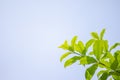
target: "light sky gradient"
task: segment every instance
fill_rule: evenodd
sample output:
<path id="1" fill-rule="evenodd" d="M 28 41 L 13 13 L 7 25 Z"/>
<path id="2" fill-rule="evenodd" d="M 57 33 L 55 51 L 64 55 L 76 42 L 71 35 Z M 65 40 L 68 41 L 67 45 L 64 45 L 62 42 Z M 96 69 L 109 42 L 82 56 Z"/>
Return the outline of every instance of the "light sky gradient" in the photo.
<path id="1" fill-rule="evenodd" d="M 116 42 L 120 42 L 120 36 L 119 38 L 120 30 L 120 0 L 0 0 L 0 80 L 85 80 L 84 76 L 84 72 L 85 68 L 76 64 L 79 64 L 77 63 L 72 66 L 65 69 L 63 66 L 63 63 L 60 63 L 59 59 L 61 55 L 65 52 L 57 47 L 65 41 L 63 40 L 70 40 L 74 35 L 78 35 L 80 40 L 84 41 L 84 42 L 88 40 L 90 38 L 90 34 L 88 34 L 92 31 L 96 31 L 100 32 L 105 27 L 107 31 L 105 35 L 105 38 L 110 40 L 109 44 L 112 44 Z M 96 77 L 93 77 L 93 80 L 96 80 Z"/>

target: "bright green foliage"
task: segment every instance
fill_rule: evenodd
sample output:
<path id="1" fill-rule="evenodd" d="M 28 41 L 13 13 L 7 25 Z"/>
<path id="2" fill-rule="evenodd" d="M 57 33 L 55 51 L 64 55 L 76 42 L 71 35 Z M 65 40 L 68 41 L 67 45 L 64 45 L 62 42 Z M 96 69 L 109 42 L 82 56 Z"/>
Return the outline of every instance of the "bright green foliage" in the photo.
<path id="1" fill-rule="evenodd" d="M 111 79 L 109 80 L 120 80 L 120 50 L 115 50 L 117 51 L 112 52 L 112 50 L 119 46 L 120 46 L 120 43 L 116 43 L 110 47 L 108 41 L 103 38 L 105 33 L 105 29 L 103 29 L 100 33 L 100 34 L 99 36 L 97 32 L 92 32 L 91 34 L 92 38 L 90 39 L 85 43 L 84 44 L 81 40 L 77 41 L 78 36 L 74 36 L 71 41 L 71 44 L 67 44 L 69 43 L 66 41 L 60 46 L 58 47 L 63 49 L 68 51 L 62 55 L 60 59 L 60 61 L 61 61 L 67 57 L 71 54 L 73 54 L 73 57 L 65 61 L 64 66 L 65 67 L 67 67 L 71 65 L 76 62 L 79 62 L 79 64 L 84 66 L 87 65 L 88 65 L 88 67 L 85 72 L 85 76 L 86 80 L 92 80 L 92 78 L 97 69 L 99 68 L 101 69 L 97 74 L 98 80 L 107 80 L 107 79 L 110 75 Z M 89 48 L 91 49 L 89 52 Z M 89 66 L 90 65 L 92 66 Z"/>
<path id="2" fill-rule="evenodd" d="M 105 33 L 105 29 L 103 29 L 100 34 L 100 39 L 102 40 Z"/>
<path id="3" fill-rule="evenodd" d="M 73 52 L 67 52 L 61 56 L 60 61 L 61 61 Z"/>
<path id="4" fill-rule="evenodd" d="M 97 33 L 98 32 L 92 32 L 91 35 L 94 39 L 99 39 L 99 37 Z"/>
<path id="5" fill-rule="evenodd" d="M 97 64 L 94 64 L 88 68 L 85 73 L 85 76 L 86 80 L 91 80 L 91 79 L 93 76 L 98 66 Z"/>
<path id="6" fill-rule="evenodd" d="M 83 65 L 87 64 L 96 63 L 97 62 L 93 57 L 87 56 L 83 56 L 85 57 L 81 57 L 80 62 L 80 64 L 84 64 Z"/>
<path id="7" fill-rule="evenodd" d="M 71 65 L 76 62 L 76 61 L 80 59 L 80 57 L 79 56 L 75 56 L 69 59 L 65 62 L 64 67 L 66 67 Z"/>
<path id="8" fill-rule="evenodd" d="M 99 60 L 103 52 L 103 41 L 101 40 L 96 40 L 93 46 L 93 50 L 94 54 L 98 60 Z"/>
<path id="9" fill-rule="evenodd" d="M 112 47 L 111 45 L 110 51 L 118 46 L 120 46 L 120 43 L 115 43 Z"/>

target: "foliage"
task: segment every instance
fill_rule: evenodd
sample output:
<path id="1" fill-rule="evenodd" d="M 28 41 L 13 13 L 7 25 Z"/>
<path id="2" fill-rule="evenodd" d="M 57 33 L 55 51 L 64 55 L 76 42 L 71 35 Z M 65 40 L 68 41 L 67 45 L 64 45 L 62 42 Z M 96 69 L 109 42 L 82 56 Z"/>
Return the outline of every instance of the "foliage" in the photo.
<path id="1" fill-rule="evenodd" d="M 120 43 L 116 43 L 110 47 L 108 43 L 108 40 L 103 39 L 104 33 L 105 33 L 105 29 L 103 29 L 100 33 L 100 34 L 99 36 L 97 32 L 93 32 L 91 33 L 92 39 L 88 40 L 85 44 L 81 41 L 77 41 L 77 36 L 74 36 L 71 41 L 71 45 L 70 43 L 69 45 L 67 40 L 60 46 L 58 47 L 61 48 L 67 51 L 66 53 L 61 56 L 60 61 L 61 61 L 67 57 L 72 54 L 73 54 L 75 55 L 71 58 L 65 61 L 64 66 L 65 67 L 67 67 L 71 65 L 76 62 L 79 62 L 79 64 L 84 66 L 87 65 L 92 65 L 88 67 L 85 72 L 85 76 L 86 80 L 91 80 L 96 70 L 99 68 L 101 69 L 97 74 L 98 80 L 107 80 L 107 78 L 111 76 L 112 77 L 111 80 L 120 80 L 120 50 L 116 50 L 115 48 L 119 46 L 120 46 Z M 111 50 L 115 49 L 116 51 L 114 52 Z"/>

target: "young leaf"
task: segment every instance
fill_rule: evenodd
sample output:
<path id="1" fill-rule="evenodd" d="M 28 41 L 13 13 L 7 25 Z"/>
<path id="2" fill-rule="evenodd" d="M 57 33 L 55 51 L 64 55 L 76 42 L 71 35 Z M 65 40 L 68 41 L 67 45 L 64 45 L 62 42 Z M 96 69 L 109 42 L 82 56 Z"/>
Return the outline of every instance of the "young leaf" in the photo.
<path id="1" fill-rule="evenodd" d="M 77 40 L 77 36 L 74 36 L 71 41 L 71 45 L 74 51 L 74 46 Z"/>
<path id="2" fill-rule="evenodd" d="M 102 41 L 105 31 L 105 29 L 103 29 L 100 34 L 100 38 Z"/>
<path id="3" fill-rule="evenodd" d="M 96 40 L 93 46 L 93 50 L 94 54 L 98 60 L 99 60 L 103 52 L 103 41 L 101 40 Z"/>
<path id="4" fill-rule="evenodd" d="M 87 50 L 91 45 L 92 45 L 95 40 L 94 39 L 90 39 L 86 44 L 85 46 Z"/>
<path id="5" fill-rule="evenodd" d="M 99 36 L 98 36 L 97 32 L 92 32 L 91 35 L 92 37 L 99 40 Z"/>
<path id="6" fill-rule="evenodd" d="M 68 50 L 69 48 L 69 46 L 67 40 L 65 40 L 63 44 L 58 47 L 61 48 L 65 50 Z"/>
<path id="7" fill-rule="evenodd" d="M 120 43 L 115 43 L 112 47 L 111 45 L 110 51 L 118 46 L 120 46 Z"/>
<path id="8" fill-rule="evenodd" d="M 96 63 L 97 62 L 93 57 L 87 56 L 83 56 L 85 57 L 81 57 L 80 62 L 80 64 L 84 64 L 83 65 L 87 64 Z"/>
<path id="9" fill-rule="evenodd" d="M 75 56 L 67 60 L 64 64 L 64 66 L 65 68 L 73 64 L 74 63 L 78 60 L 80 60 L 80 57 L 79 56 Z"/>
<path id="10" fill-rule="evenodd" d="M 109 44 L 108 46 L 108 41 L 106 40 L 103 41 L 104 45 L 104 49 L 107 53 L 108 52 Z"/>
<path id="11" fill-rule="evenodd" d="M 82 41 L 78 41 L 78 42 L 79 43 L 74 45 L 74 50 L 80 53 L 82 53 L 84 49 L 84 45 Z"/>
<path id="12" fill-rule="evenodd" d="M 85 73 L 85 76 L 86 80 L 91 80 L 91 79 L 93 76 L 98 66 L 97 64 L 94 64 L 88 68 Z"/>
<path id="13" fill-rule="evenodd" d="M 78 41 L 78 45 L 80 48 L 82 52 L 84 49 L 84 45 L 82 41 Z"/>
<path id="14" fill-rule="evenodd" d="M 68 52 L 64 54 L 63 54 L 60 59 L 60 61 L 61 61 L 73 52 Z"/>

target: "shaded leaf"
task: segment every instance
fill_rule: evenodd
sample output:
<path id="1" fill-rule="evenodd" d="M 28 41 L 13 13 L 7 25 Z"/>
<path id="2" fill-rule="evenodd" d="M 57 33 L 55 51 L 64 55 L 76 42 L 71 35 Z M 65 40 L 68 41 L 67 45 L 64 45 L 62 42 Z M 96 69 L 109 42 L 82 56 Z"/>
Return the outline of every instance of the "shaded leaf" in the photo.
<path id="1" fill-rule="evenodd" d="M 68 52 L 64 54 L 63 54 L 60 59 L 60 61 L 61 61 L 73 52 Z"/>
<path id="2" fill-rule="evenodd" d="M 92 50 L 89 54 L 89 55 L 93 55 L 94 53 Z"/>
<path id="3" fill-rule="evenodd" d="M 115 60 L 113 62 L 110 67 L 112 67 L 110 68 L 114 70 L 118 67 L 119 61 L 118 63 L 118 58 L 117 58 L 120 53 L 119 49 L 118 51 L 115 52 L 114 55 Z"/>
<path id="4" fill-rule="evenodd" d="M 91 79 L 93 76 L 98 66 L 97 64 L 94 64 L 88 68 L 85 73 L 85 76 L 86 80 L 91 80 Z"/>
<path id="5" fill-rule="evenodd" d="M 107 80 L 108 76 L 109 76 L 108 72 L 104 72 L 99 79 L 100 80 Z"/>
<path id="6" fill-rule="evenodd" d="M 112 76 L 114 79 L 115 80 L 120 80 L 120 76 L 112 75 Z"/>
<path id="7" fill-rule="evenodd" d="M 99 76 L 104 73 L 105 71 L 106 73 L 106 70 L 102 70 L 97 73 L 97 77 L 101 77 Z"/>

